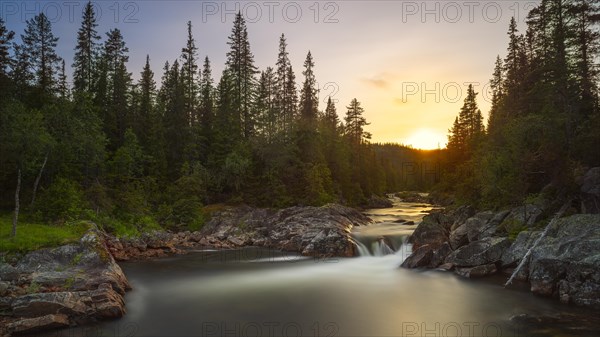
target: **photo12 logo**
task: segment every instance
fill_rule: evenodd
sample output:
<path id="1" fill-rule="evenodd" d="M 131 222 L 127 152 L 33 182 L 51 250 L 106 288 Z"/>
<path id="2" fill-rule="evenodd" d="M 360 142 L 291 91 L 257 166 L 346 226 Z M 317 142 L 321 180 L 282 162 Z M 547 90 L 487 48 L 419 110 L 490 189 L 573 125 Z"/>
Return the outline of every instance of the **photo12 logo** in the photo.
<path id="1" fill-rule="evenodd" d="M 292 1 L 278 2 L 274 1 L 258 2 L 246 1 L 238 2 L 230 1 L 212 2 L 208 1 L 202 3 L 202 22 L 206 23 L 212 20 L 218 20 L 223 23 L 233 22 L 236 14 L 240 12 L 247 22 L 252 23 L 263 21 L 270 23 L 284 22 L 287 23 L 297 23 L 303 20 L 315 23 L 339 23 L 338 15 L 340 11 L 338 2 L 304 1 L 296 2 Z"/>
<path id="2" fill-rule="evenodd" d="M 417 98 L 420 103 L 434 102 L 439 103 L 443 102 L 448 103 L 457 103 L 464 99 L 468 86 L 472 85 L 475 92 L 481 94 L 482 99 L 487 103 L 491 103 L 493 98 L 491 83 L 487 82 L 483 84 L 480 82 L 465 82 L 461 83 L 455 82 L 436 82 L 432 83 L 420 82 L 411 82 L 407 81 L 401 83 L 401 96 L 398 101 L 404 103 L 408 103 L 410 98 Z"/>
<path id="3" fill-rule="evenodd" d="M 518 22 L 525 17 L 523 16 L 536 6 L 539 2 L 531 1 L 425 1 L 402 1 L 402 13 L 401 18 L 403 23 L 415 22 L 428 23 L 451 23 L 466 22 L 473 23 L 480 20 L 484 22 L 492 23 L 496 23 L 503 19 L 514 17 Z"/>
<path id="4" fill-rule="evenodd" d="M 41 13 L 45 15 L 51 23 L 55 23 L 66 20 L 70 23 L 74 23 L 81 19 L 81 15 L 87 2 L 75 1 L 6 1 L 2 0 L 0 3 L 0 17 L 6 22 L 12 22 L 17 21 L 23 23 Z M 105 20 L 109 20 L 114 23 L 139 23 L 140 6 L 138 2 L 130 1 L 90 1 L 95 13 L 97 21 Z"/>

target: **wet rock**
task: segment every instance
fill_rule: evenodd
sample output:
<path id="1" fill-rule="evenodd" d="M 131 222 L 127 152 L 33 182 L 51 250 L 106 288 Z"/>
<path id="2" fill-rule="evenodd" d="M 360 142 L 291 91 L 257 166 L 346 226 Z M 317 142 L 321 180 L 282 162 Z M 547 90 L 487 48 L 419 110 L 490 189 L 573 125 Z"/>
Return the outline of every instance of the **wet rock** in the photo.
<path id="1" fill-rule="evenodd" d="M 367 205 L 366 208 L 375 209 L 389 208 L 393 207 L 393 205 L 392 201 L 387 198 L 374 195 L 367 201 Z"/>
<path id="2" fill-rule="evenodd" d="M 461 206 L 456 209 L 452 212 L 452 216 L 454 219 L 451 229 L 453 231 L 460 226 L 465 223 L 468 218 L 470 218 L 475 215 L 476 211 L 475 210 L 472 206 L 466 205 L 465 206 Z"/>
<path id="3" fill-rule="evenodd" d="M 461 276 L 468 278 L 478 278 L 487 276 L 496 273 L 497 269 L 495 264 L 487 264 L 469 268 L 456 268 L 455 273 Z"/>
<path id="4" fill-rule="evenodd" d="M 14 316 L 21 317 L 38 317 L 46 315 L 62 313 L 71 316 L 85 316 L 87 309 L 79 293 L 69 292 L 55 292 L 53 293 L 39 293 L 22 296 L 14 299 L 12 305 Z"/>
<path id="5" fill-rule="evenodd" d="M 451 253 L 445 260 L 446 263 L 452 263 L 458 267 L 473 267 L 481 265 L 494 264 L 500 261 L 504 252 L 510 245 L 510 241 L 506 238 L 486 238 L 481 240 L 472 242 Z"/>
<path id="6" fill-rule="evenodd" d="M 529 248 L 533 246 L 534 242 L 538 239 L 541 234 L 541 231 L 529 232 L 531 231 L 525 231 L 520 233 L 519 233 L 517 237 L 508 250 L 506 250 L 502 257 L 502 267 L 513 267 L 517 265 L 521 260 L 524 256 Z"/>
<path id="7" fill-rule="evenodd" d="M 465 223 L 467 230 L 468 241 L 471 242 L 479 240 L 485 238 L 490 237 L 495 234 L 498 226 L 502 221 L 508 214 L 509 212 L 507 211 L 496 214 L 492 212 L 486 211 L 488 212 L 482 212 L 477 214 L 473 217 L 468 219 Z"/>
<path id="8" fill-rule="evenodd" d="M 61 314 L 52 314 L 39 317 L 18 320 L 18 321 L 8 324 L 7 328 L 11 333 L 15 335 L 28 334 L 60 328 L 68 327 L 70 323 L 67 315 Z"/>
<path id="9" fill-rule="evenodd" d="M 449 239 L 449 243 L 454 250 L 455 250 L 469 243 L 468 235 L 467 226 L 468 225 L 464 224 L 460 226 L 458 226 L 455 230 L 454 229 L 450 235 Z"/>
<path id="10" fill-rule="evenodd" d="M 433 252 L 434 248 L 426 243 L 425 245 L 421 246 L 415 250 L 413 252 L 409 257 L 405 259 L 401 266 L 401 267 L 410 269 L 415 268 L 428 267 L 431 261 L 432 255 L 433 257 Z"/>
<path id="11" fill-rule="evenodd" d="M 454 269 L 454 265 L 451 263 L 444 263 L 437 267 L 437 270 L 448 271 L 450 271 Z"/>
<path id="12" fill-rule="evenodd" d="M 434 246 L 440 246 L 449 239 L 449 228 L 452 222 L 447 216 L 441 213 L 432 213 L 425 216 L 422 221 L 417 227 L 413 233 L 409 238 L 408 242 L 413 244 L 413 250 L 417 249 L 421 246 L 427 244 Z"/>
<path id="13" fill-rule="evenodd" d="M 201 232 L 212 245 L 231 244 L 235 246 L 254 245 L 290 251 L 300 252 L 304 255 L 325 257 L 334 256 L 354 256 L 354 245 L 350 234 L 352 227 L 369 224 L 373 221 L 356 210 L 336 204 L 332 204 L 321 207 L 294 207 L 280 210 L 258 209 L 247 207 L 242 207 L 227 209 L 213 215 L 212 219 L 204 226 Z"/>
<path id="14" fill-rule="evenodd" d="M 429 264 L 430 269 L 431 268 L 435 268 L 444 263 L 444 262 L 448 255 L 452 253 L 452 249 L 449 243 L 444 243 L 443 245 L 435 249 L 432 254 L 431 260 Z"/>
<path id="15" fill-rule="evenodd" d="M 600 308 L 600 215 L 584 214 L 579 214 L 560 219 L 548 230 L 548 234 L 532 252 L 529 267 L 530 272 L 529 277 L 532 292 L 542 295 L 557 297 L 563 302 Z"/>

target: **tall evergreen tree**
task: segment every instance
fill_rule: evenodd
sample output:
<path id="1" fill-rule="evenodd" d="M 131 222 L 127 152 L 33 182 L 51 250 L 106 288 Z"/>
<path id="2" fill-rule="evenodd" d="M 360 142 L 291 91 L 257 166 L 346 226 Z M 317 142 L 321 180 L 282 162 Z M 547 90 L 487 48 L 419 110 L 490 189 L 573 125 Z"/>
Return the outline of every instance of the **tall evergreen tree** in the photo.
<path id="1" fill-rule="evenodd" d="M 365 126 L 369 125 L 363 115 L 364 111 L 362 107 L 360 102 L 354 97 L 347 108 L 345 119 L 345 134 L 348 138 L 350 142 L 353 146 L 357 146 L 365 143 L 371 138 L 371 134 L 363 130 Z"/>
<path id="2" fill-rule="evenodd" d="M 275 141 L 277 133 L 277 128 L 278 116 L 275 107 L 275 74 L 272 67 L 267 67 L 267 69 L 262 72 L 259 80 L 256 106 L 257 112 L 257 130 L 260 136 L 265 139 L 267 144 L 271 144 Z"/>
<path id="3" fill-rule="evenodd" d="M 242 129 L 240 131 L 243 137 L 247 139 L 251 136 L 254 130 L 254 116 L 252 116 L 252 104 L 254 100 L 256 83 L 255 76 L 257 72 L 254 62 L 254 57 L 250 49 L 250 45 L 245 20 L 239 11 L 233 24 L 234 26 L 228 42 L 230 49 L 227 55 L 227 67 L 231 75 L 234 86 L 233 88 L 234 110 L 241 122 Z"/>
<path id="4" fill-rule="evenodd" d="M 210 60 L 207 55 L 204 60 L 201 76 L 200 91 L 200 108 L 199 112 L 200 132 L 200 143 L 202 160 L 205 161 L 208 159 L 208 154 L 210 145 L 214 140 L 214 134 L 213 136 L 215 107 L 214 97 L 215 91 Z"/>
<path id="5" fill-rule="evenodd" d="M 130 58 L 127 54 L 129 50 L 126 45 L 120 30 L 116 29 L 112 29 L 107 34 L 107 39 L 104 44 L 103 51 L 101 58 L 100 70 L 96 92 L 97 95 L 96 100 L 101 109 L 106 133 L 108 137 L 110 146 L 114 150 L 122 145 L 126 129 L 131 127 L 130 95 L 132 82 L 131 75 L 127 70 L 126 64 Z"/>
<path id="6" fill-rule="evenodd" d="M 10 56 L 10 52 L 11 44 L 15 34 L 14 32 L 7 29 L 4 22 L 2 18 L 0 18 L 0 76 L 7 77 L 9 73 L 9 69 L 13 66 L 13 60 Z"/>
<path id="7" fill-rule="evenodd" d="M 57 90 L 59 94 L 62 99 L 68 99 L 70 95 L 70 91 L 68 83 L 68 79 L 67 77 L 65 63 L 64 58 L 61 62 L 60 72 L 58 76 L 58 81 Z"/>
<path id="8" fill-rule="evenodd" d="M 198 49 L 196 46 L 192 31 L 192 25 L 191 21 L 187 21 L 187 39 L 186 46 L 182 48 L 181 61 L 181 67 L 182 79 L 184 87 L 185 103 L 185 109 L 189 117 L 189 124 L 192 125 L 198 121 L 197 110 L 198 92 L 199 90 L 196 76 L 198 73 L 198 66 L 197 61 L 198 55 Z"/>
<path id="9" fill-rule="evenodd" d="M 99 54 L 99 41 L 101 37 L 96 31 L 97 23 L 96 14 L 94 11 L 92 3 L 88 2 L 84 9 L 82 22 L 77 34 L 77 44 L 75 48 L 75 54 L 73 66 L 73 88 L 75 92 L 90 92 L 94 87 L 94 80 Z"/>
<path id="10" fill-rule="evenodd" d="M 138 87 L 140 91 L 140 99 L 134 124 L 134 130 L 141 145 L 146 151 L 150 151 L 152 140 L 152 133 L 155 122 L 159 122 L 154 117 L 156 93 L 156 83 L 154 79 L 154 74 L 150 66 L 150 57 L 147 55 L 145 64 L 140 76 Z"/>
<path id="11" fill-rule="evenodd" d="M 56 49 L 59 38 L 54 36 L 52 30 L 51 23 L 44 13 L 40 13 L 33 18 L 26 21 L 25 33 L 21 37 L 23 44 L 23 52 L 29 57 L 29 63 L 35 79 L 36 86 L 40 89 L 43 94 L 52 94 L 56 88 L 56 75 L 61 58 L 56 54 Z"/>

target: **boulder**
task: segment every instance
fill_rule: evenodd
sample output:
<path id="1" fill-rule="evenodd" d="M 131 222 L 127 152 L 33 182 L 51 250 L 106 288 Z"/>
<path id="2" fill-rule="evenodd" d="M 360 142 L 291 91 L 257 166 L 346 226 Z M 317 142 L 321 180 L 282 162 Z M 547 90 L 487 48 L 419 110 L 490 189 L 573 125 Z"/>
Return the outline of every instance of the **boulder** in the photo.
<path id="1" fill-rule="evenodd" d="M 505 230 L 509 231 L 516 226 L 516 227 L 525 226 L 531 228 L 541 217 L 544 211 L 542 207 L 536 204 L 527 204 L 522 206 L 517 207 L 511 210 L 501 223 L 501 225 Z"/>
<path id="2" fill-rule="evenodd" d="M 467 227 L 467 225 L 465 224 L 459 226 L 450 234 L 449 241 L 450 246 L 455 250 L 469 243 Z"/>
<path id="3" fill-rule="evenodd" d="M 401 265 L 401 267 L 410 269 L 415 268 L 428 267 L 431 261 L 432 255 L 433 257 L 433 252 L 434 248 L 426 243 L 415 250 L 414 250 L 412 254 L 407 258 L 404 261 Z"/>
<path id="4" fill-rule="evenodd" d="M 452 212 L 452 216 L 454 219 L 451 229 L 453 231 L 458 227 L 465 223 L 468 218 L 470 218 L 475 215 L 476 211 L 475 210 L 472 206 L 466 205 L 465 206 L 461 206 L 456 209 Z"/>
<path id="5" fill-rule="evenodd" d="M 440 246 L 449 239 L 449 228 L 452 223 L 449 217 L 441 213 L 435 212 L 426 215 L 409 238 L 408 242 L 413 244 L 413 249 L 417 249 L 421 246 L 427 244 L 434 246 Z"/>
<path id="6" fill-rule="evenodd" d="M 515 240 L 511 245 L 510 248 L 506 250 L 502 257 L 502 267 L 515 267 L 519 263 L 526 253 L 528 249 L 532 247 L 535 242 L 539 237 L 541 235 L 541 231 L 536 231 L 532 232 L 528 231 L 520 232 Z"/>
<path id="7" fill-rule="evenodd" d="M 57 314 L 55 315 L 47 315 L 39 317 L 23 319 L 10 323 L 7 327 L 9 332 L 15 335 L 28 334 L 60 328 L 68 327 L 70 325 L 69 320 L 67 316 L 63 314 Z"/>
<path id="8" fill-rule="evenodd" d="M 468 278 L 478 278 L 487 276 L 496 273 L 497 269 L 495 264 L 489 264 L 485 265 L 482 265 L 474 267 L 466 268 L 456 268 L 455 273 L 461 276 Z"/>
<path id="9" fill-rule="evenodd" d="M 433 250 L 431 259 L 429 265 L 430 268 L 435 268 L 443 264 L 447 256 L 452 253 L 452 249 L 449 243 L 446 242 L 441 246 Z"/>
<path id="10" fill-rule="evenodd" d="M 600 214 L 578 214 L 560 219 L 549 229 L 547 234 L 532 252 L 529 264 L 529 279 L 531 286 L 531 291 L 538 294 L 559 298 L 562 302 L 588 306 L 600 309 Z"/>
<path id="11" fill-rule="evenodd" d="M 387 198 L 374 195 L 372 195 L 367 202 L 367 208 L 374 209 L 390 208 L 394 206 L 391 200 Z"/>
<path id="12" fill-rule="evenodd" d="M 241 207 L 226 209 L 214 214 L 212 219 L 202 228 L 201 233 L 212 246 L 235 246 L 253 245 L 290 251 L 295 251 L 307 256 L 323 257 L 340 256 L 353 257 L 355 249 L 350 233 L 353 227 L 369 224 L 373 221 L 355 209 L 334 204 L 330 204 L 322 207 L 293 207 L 276 211 L 268 209 L 256 209 L 248 207 Z"/>
<path id="13" fill-rule="evenodd" d="M 453 252 L 446 258 L 445 262 L 454 264 L 457 267 L 472 267 L 490 264 L 494 264 L 500 261 L 504 252 L 510 245 L 510 241 L 506 238 L 486 238 L 481 240 L 472 242 L 465 246 L 464 246 Z"/>
<path id="14" fill-rule="evenodd" d="M 52 292 L 50 293 L 37 293 L 18 297 L 13 300 L 12 307 L 14 316 L 21 317 L 38 317 L 53 314 L 64 314 L 70 316 L 85 316 L 87 309 L 79 293 L 71 292 Z"/>
<path id="15" fill-rule="evenodd" d="M 492 212 L 486 211 L 488 212 L 482 212 L 477 214 L 473 217 L 468 219 L 465 223 L 467 229 L 468 241 L 471 242 L 479 240 L 485 238 L 493 236 L 497 231 L 499 225 L 509 213 L 509 211 L 505 211 L 495 214 Z"/>
<path id="16" fill-rule="evenodd" d="M 583 182 L 581 187 L 582 199 L 581 210 L 582 208 L 582 213 L 599 214 L 600 212 L 600 167 L 596 167 L 591 169 L 585 174 L 583 178 Z"/>

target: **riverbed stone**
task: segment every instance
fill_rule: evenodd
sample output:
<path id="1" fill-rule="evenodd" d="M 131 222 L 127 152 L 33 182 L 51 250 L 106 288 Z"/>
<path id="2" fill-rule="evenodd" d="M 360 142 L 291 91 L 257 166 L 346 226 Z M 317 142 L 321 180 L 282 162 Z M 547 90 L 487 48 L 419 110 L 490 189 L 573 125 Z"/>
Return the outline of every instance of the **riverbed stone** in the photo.
<path id="1" fill-rule="evenodd" d="M 421 246 L 427 244 L 434 246 L 440 246 L 449 239 L 449 230 L 453 220 L 446 215 L 438 212 L 434 212 L 425 216 L 422 221 L 417 227 L 413 233 L 409 238 L 408 242 L 413 245 L 413 250 L 417 249 Z"/>
<path id="2" fill-rule="evenodd" d="M 412 269 L 413 268 L 417 268 L 428 267 L 431 261 L 433 254 L 434 247 L 430 246 L 432 245 L 425 244 L 414 250 L 412 254 L 404 260 L 400 267 Z"/>
<path id="3" fill-rule="evenodd" d="M 469 242 L 467 230 L 467 226 L 466 224 L 462 224 L 452 231 L 449 238 L 449 243 L 453 250 L 455 250 L 465 245 Z"/>
<path id="4" fill-rule="evenodd" d="M 497 272 L 497 268 L 495 264 L 486 264 L 468 268 L 456 268 L 455 273 L 461 276 L 468 278 L 478 278 L 487 276 L 493 274 Z"/>
<path id="5" fill-rule="evenodd" d="M 52 314 L 39 317 L 23 319 L 10 323 L 7 327 L 9 332 L 15 335 L 31 334 L 33 333 L 55 329 L 60 328 L 68 327 L 70 324 L 68 316 L 63 314 Z"/>
<path id="6" fill-rule="evenodd" d="M 532 292 L 542 295 L 557 297 L 563 302 L 600 308 L 600 214 L 577 214 L 560 219 L 549 229 L 547 234 L 532 252 L 529 264 L 529 277 Z"/>
<path id="7" fill-rule="evenodd" d="M 472 242 L 451 253 L 445 260 L 446 263 L 452 263 L 458 267 L 473 267 L 481 265 L 494 264 L 500 261 L 504 252 L 510 245 L 510 241 L 506 238 L 486 238 L 481 240 Z"/>

